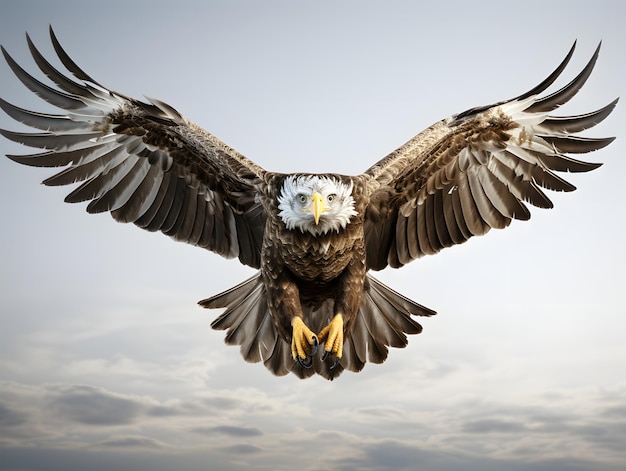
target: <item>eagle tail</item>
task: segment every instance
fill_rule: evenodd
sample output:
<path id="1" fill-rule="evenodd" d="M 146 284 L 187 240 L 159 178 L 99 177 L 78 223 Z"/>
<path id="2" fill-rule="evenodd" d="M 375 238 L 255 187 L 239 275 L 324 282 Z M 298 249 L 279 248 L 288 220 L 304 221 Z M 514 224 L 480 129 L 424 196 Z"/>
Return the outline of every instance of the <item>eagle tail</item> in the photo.
<path id="1" fill-rule="evenodd" d="M 290 366 L 293 362 L 288 345 L 281 339 L 269 313 L 266 292 L 263 284 L 261 272 L 232 288 L 209 298 L 199 301 L 199 305 L 205 308 L 227 308 L 224 312 L 212 322 L 211 327 L 217 330 L 227 330 L 225 342 L 230 345 L 240 345 L 240 350 L 243 357 L 247 362 L 255 363 L 261 361 L 277 376 L 281 376 L 290 372 Z"/>
<path id="2" fill-rule="evenodd" d="M 204 308 L 225 308 L 224 312 L 211 323 L 212 328 L 227 331 L 225 341 L 228 345 L 240 345 L 241 354 L 246 361 L 254 363 L 262 361 L 273 374 L 282 376 L 292 372 L 302 379 L 318 374 L 329 380 L 336 378 L 345 369 L 356 372 L 360 371 L 367 361 L 380 364 L 387 358 L 389 346 L 402 348 L 407 345 L 407 334 L 419 334 L 423 328 L 411 316 L 432 316 L 435 312 L 403 296 L 369 275 L 366 280 L 364 296 L 352 329 L 345 339 L 343 355 L 338 365 L 330 358 L 322 360 L 321 354 L 314 356 L 311 368 L 304 368 L 292 359 L 290 343 L 282 338 L 275 326 L 269 312 L 266 292 L 260 272 L 233 288 L 198 302 Z M 318 331 L 333 316 L 333 304 L 330 300 L 315 308 L 304 307 L 304 320 L 314 331 Z"/>
<path id="3" fill-rule="evenodd" d="M 414 316 L 431 316 L 437 313 L 409 299 L 385 285 L 369 274 L 366 281 L 363 299 L 352 329 L 344 343 L 344 352 L 341 363 L 344 368 L 353 371 L 360 371 L 368 360 L 373 363 L 383 363 L 388 355 L 388 347 L 404 348 L 408 344 L 407 334 L 419 334 L 422 330 L 422 326 L 411 317 Z"/>

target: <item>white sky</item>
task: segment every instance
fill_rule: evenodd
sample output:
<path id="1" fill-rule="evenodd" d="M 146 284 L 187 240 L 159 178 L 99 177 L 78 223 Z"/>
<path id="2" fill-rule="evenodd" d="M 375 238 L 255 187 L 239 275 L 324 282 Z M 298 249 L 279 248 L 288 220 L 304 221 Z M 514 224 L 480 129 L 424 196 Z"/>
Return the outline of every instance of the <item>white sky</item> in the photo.
<path id="1" fill-rule="evenodd" d="M 588 136 L 618 136 L 609 148 L 584 157 L 606 164 L 590 174 L 565 176 L 579 188 L 573 194 L 552 194 L 555 210 L 534 210 L 532 220 L 486 236 L 378 276 L 400 292 L 438 311 L 404 350 L 392 350 L 385 365 L 368 364 L 360 374 L 346 372 L 335 382 L 273 377 L 261 364 L 249 365 L 208 326 L 216 313 L 197 308 L 196 301 L 239 283 L 253 272 L 219 256 L 114 222 L 108 215 L 88 216 L 82 206 L 62 203 L 70 188 L 49 188 L 38 184 L 53 172 L 24 167 L 0 158 L 0 282 L 0 470 L 144 470 L 199 469 L 402 470 L 619 470 L 626 461 L 626 357 L 624 307 L 625 228 L 621 177 L 626 172 L 623 104 Z M 583 113 L 602 107 L 624 91 L 625 4 L 621 2 L 440 2 L 428 8 L 412 1 L 220 2 L 70 2 L 25 1 L 3 6 L 0 16 L 0 41 L 27 70 L 36 71 L 23 38 L 27 30 L 43 51 L 51 52 L 46 30 L 50 22 L 71 57 L 99 82 L 130 96 L 157 96 L 268 170 L 359 173 L 432 123 L 451 114 L 518 95 L 536 85 L 554 69 L 577 37 L 579 48 L 559 85 L 575 77 L 602 38 L 603 48 L 593 76 L 563 114 Z M 49 112 L 49 108 L 25 89 L 2 63 L 0 70 L 0 96 L 19 106 Z M 27 152 L 2 139 L 1 154 Z M 0 128 L 23 129 L 2 114 Z"/>

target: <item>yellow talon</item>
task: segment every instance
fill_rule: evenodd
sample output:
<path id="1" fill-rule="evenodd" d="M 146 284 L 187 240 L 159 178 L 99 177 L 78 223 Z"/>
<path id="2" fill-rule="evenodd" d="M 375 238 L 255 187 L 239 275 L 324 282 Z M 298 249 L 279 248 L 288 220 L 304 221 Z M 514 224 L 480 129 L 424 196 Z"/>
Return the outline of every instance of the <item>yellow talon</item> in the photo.
<path id="1" fill-rule="evenodd" d="M 342 358 L 344 340 L 343 329 L 343 318 L 341 314 L 336 314 L 328 325 L 322 329 L 318 336 L 320 342 L 324 342 L 325 357 L 330 353 L 334 354 L 337 359 Z"/>
<path id="2" fill-rule="evenodd" d="M 312 365 L 311 357 L 315 355 L 317 352 L 319 342 L 317 337 L 306 325 L 300 317 L 294 317 L 292 321 L 292 339 L 291 346 L 293 359 L 299 362 L 303 367 L 308 368 Z"/>

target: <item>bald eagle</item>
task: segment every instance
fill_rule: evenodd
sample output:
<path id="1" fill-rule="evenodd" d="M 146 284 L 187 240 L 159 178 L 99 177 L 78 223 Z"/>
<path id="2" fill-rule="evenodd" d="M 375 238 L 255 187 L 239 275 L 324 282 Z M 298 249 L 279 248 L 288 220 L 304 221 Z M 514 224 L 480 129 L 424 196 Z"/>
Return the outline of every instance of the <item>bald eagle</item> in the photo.
<path id="1" fill-rule="evenodd" d="M 601 165 L 577 160 L 565 154 L 595 151 L 611 143 L 613 138 L 590 139 L 573 135 L 597 124 L 610 114 L 618 100 L 592 113 L 558 118 L 547 114 L 571 99 L 585 83 L 596 62 L 600 46 L 579 75 L 561 89 L 539 97 L 560 75 L 573 55 L 575 44 L 552 74 L 533 89 L 512 99 L 470 109 L 437 122 L 359 175 L 284 173 L 268 172 L 193 123 L 169 105 L 158 100 L 139 101 L 104 87 L 82 70 L 62 48 L 51 28 L 51 41 L 61 63 L 78 81 L 70 79 L 49 62 L 26 36 L 35 63 L 52 84 L 45 84 L 26 72 L 2 49 L 9 67 L 27 88 L 64 112 L 58 115 L 29 111 L 0 100 L 0 107 L 11 117 L 42 132 L 29 133 L 0 130 L 4 138 L 42 150 L 30 155 L 7 155 L 12 160 L 29 166 L 65 168 L 42 183 L 49 185 L 65 185 L 81 182 L 64 200 L 71 203 L 89 201 L 88 213 L 110 212 L 113 218 L 211 251 L 259 270 L 256 275 L 227 291 L 199 302 L 202 307 L 225 309 L 211 326 L 226 331 L 226 343 L 240 345 L 241 354 L 248 362 L 262 362 L 276 376 L 291 372 L 304 379 L 316 373 L 332 380 L 345 369 L 359 372 L 367 362 L 382 363 L 388 356 L 388 347 L 405 347 L 408 334 L 419 334 L 423 328 L 412 316 L 430 316 L 436 313 L 387 287 L 369 273 L 389 266 L 398 268 L 423 255 L 433 254 L 495 228 L 506 228 L 513 219 L 528 220 L 530 215 L 527 204 L 547 209 L 553 205 L 541 188 L 567 192 L 576 189 L 554 172 L 587 172 Z"/>

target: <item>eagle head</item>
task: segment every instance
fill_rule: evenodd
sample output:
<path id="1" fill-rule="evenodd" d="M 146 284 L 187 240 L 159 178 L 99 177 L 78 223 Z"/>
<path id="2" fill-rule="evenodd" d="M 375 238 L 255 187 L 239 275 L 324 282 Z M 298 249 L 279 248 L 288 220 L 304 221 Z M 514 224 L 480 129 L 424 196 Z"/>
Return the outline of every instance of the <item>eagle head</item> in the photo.
<path id="1" fill-rule="evenodd" d="M 285 178 L 278 200 L 279 215 L 288 230 L 298 229 L 303 232 L 308 232 L 315 236 L 334 231 L 337 232 L 347 226 L 351 217 L 356 215 L 355 202 L 352 196 L 353 182 L 347 184 L 335 178 L 329 176 L 307 175 L 292 175 Z"/>

